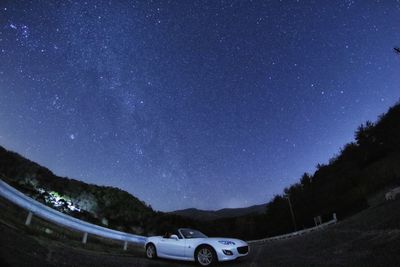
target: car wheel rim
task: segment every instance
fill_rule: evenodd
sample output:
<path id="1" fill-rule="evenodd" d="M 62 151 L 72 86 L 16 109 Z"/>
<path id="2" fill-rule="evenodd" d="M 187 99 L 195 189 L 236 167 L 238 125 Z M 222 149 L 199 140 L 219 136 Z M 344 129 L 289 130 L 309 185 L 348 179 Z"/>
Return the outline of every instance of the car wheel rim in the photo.
<path id="1" fill-rule="evenodd" d="M 154 254 L 154 247 L 153 246 L 149 246 L 147 249 L 147 254 L 148 258 L 153 258 Z"/>
<path id="2" fill-rule="evenodd" d="M 197 257 L 200 264 L 204 266 L 210 265 L 212 263 L 212 259 L 213 257 L 212 252 L 208 249 L 204 248 L 200 250 Z"/>

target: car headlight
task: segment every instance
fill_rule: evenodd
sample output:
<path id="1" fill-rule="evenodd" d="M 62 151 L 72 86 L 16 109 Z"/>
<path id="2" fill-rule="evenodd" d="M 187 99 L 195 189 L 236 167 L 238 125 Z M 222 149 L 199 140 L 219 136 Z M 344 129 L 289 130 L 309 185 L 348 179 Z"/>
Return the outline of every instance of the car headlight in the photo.
<path id="1" fill-rule="evenodd" d="M 222 250 L 225 255 L 232 256 L 233 255 L 232 251 L 223 249 L 224 250 Z"/>
<path id="2" fill-rule="evenodd" d="M 234 245 L 236 244 L 232 241 L 220 240 L 222 241 L 217 241 L 220 243 L 224 245 Z"/>

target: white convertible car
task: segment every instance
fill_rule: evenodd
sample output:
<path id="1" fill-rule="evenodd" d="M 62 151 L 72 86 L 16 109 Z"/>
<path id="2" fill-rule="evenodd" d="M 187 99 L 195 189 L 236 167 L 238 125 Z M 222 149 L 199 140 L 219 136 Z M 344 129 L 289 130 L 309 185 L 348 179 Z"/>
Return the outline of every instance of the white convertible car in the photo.
<path id="1" fill-rule="evenodd" d="M 196 230 L 185 228 L 181 228 L 171 233 L 169 232 L 162 236 L 158 236 L 148 237 L 145 244 L 146 255 L 149 259 L 153 259 L 157 257 L 179 260 L 194 261 L 203 266 L 209 266 L 214 264 L 219 261 L 226 261 L 233 260 L 248 255 L 249 251 L 249 247 L 247 243 L 241 240 L 228 238 L 210 238 Z"/>

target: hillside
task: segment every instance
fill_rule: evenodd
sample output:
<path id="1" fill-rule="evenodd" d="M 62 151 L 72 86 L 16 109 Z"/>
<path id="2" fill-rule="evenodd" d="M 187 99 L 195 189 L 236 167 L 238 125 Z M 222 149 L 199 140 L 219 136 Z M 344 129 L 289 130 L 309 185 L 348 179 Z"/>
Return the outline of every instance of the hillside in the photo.
<path id="1" fill-rule="evenodd" d="M 389 189 L 400 185 L 400 106 L 398 102 L 384 114 L 380 115 L 376 122 L 368 121 L 357 128 L 355 132 L 355 141 L 344 145 L 339 152 L 326 163 L 317 164 L 317 170 L 313 174 L 305 173 L 300 177 L 298 182 L 283 190 L 282 194 L 276 195 L 266 206 L 266 213 L 257 215 L 249 215 L 226 219 L 220 219 L 213 221 L 207 229 L 214 235 L 229 235 L 241 238 L 257 239 L 263 236 L 272 236 L 287 233 L 295 230 L 295 226 L 292 220 L 287 198 L 289 195 L 294 212 L 297 229 L 303 229 L 314 225 L 313 217 L 321 216 L 323 221 L 329 220 L 334 212 L 341 219 L 351 216 L 371 206 L 375 202 L 376 195 Z"/>
<path id="2" fill-rule="evenodd" d="M 201 210 L 193 208 L 174 211 L 169 213 L 193 219 L 195 220 L 206 221 L 217 220 L 217 219 L 237 217 L 253 214 L 258 214 L 265 213 L 266 209 L 266 204 L 261 204 L 243 208 L 227 208 L 214 211 L 206 210 Z"/>
<path id="3" fill-rule="evenodd" d="M 84 182 L 64 177 L 59 177 L 46 168 L 0 146 L 0 174 L 2 179 L 34 199 L 62 212 L 89 222 L 127 232 L 139 234 L 145 234 L 158 231 L 156 226 L 159 219 L 164 214 L 153 211 L 152 208 L 142 201 L 127 192 L 117 188 L 84 183 Z M 168 222 L 168 218 L 163 218 L 164 221 Z"/>
<path id="4" fill-rule="evenodd" d="M 84 183 L 84 182 L 56 175 L 48 169 L 0 146 L 0 178 L 32 198 L 57 210 L 83 220 L 114 229 L 131 233 L 149 235 L 162 233 L 167 229 L 178 227 L 194 227 L 206 229 L 213 226 L 198 225 L 198 219 L 207 215 L 210 221 L 222 218 L 246 215 L 252 213 L 264 212 L 265 205 L 256 206 L 238 209 L 223 209 L 216 212 L 200 211 L 194 216 L 190 216 L 190 211 L 198 211 L 194 209 L 189 209 L 184 212 L 163 213 L 152 210 L 151 206 L 133 196 L 127 192 L 117 188 Z"/>
<path id="5" fill-rule="evenodd" d="M 265 212 L 265 205 L 258 205 L 246 208 L 234 209 L 222 209 L 218 211 L 202 211 L 195 209 L 189 209 L 170 213 L 154 212 L 150 206 L 127 192 L 117 188 L 90 184 L 70 178 L 57 176 L 48 169 L 0 146 L 0 172 L 1 178 L 16 188 L 34 199 L 62 212 L 86 221 L 118 230 L 138 234 L 157 234 L 174 227 L 194 227 L 206 229 L 213 225 L 199 225 L 197 221 L 207 220 L 211 221 L 223 218 L 235 217 L 261 213 Z"/>

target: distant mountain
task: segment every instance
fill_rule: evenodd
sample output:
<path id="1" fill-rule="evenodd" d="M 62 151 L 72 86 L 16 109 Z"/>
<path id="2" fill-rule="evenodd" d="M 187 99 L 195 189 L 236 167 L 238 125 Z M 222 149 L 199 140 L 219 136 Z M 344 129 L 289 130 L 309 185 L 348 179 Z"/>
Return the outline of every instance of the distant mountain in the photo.
<path id="1" fill-rule="evenodd" d="M 251 214 L 260 214 L 266 211 L 266 204 L 259 204 L 261 205 L 256 205 L 248 207 L 242 208 L 226 208 L 214 211 L 206 210 L 201 210 L 193 208 L 186 209 L 169 212 L 172 214 L 178 215 L 189 218 L 194 220 L 209 221 L 223 218 L 238 217 Z"/>

